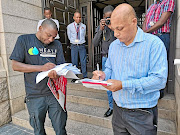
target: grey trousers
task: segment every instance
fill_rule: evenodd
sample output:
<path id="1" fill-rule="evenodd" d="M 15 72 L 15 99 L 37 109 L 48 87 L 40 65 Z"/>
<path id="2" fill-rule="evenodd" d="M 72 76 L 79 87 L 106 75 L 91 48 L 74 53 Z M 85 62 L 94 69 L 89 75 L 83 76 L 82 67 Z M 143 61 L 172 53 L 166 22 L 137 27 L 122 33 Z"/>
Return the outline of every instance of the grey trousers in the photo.
<path id="1" fill-rule="evenodd" d="M 35 98 L 26 98 L 26 102 L 28 110 L 30 117 L 30 124 L 33 128 L 34 130 L 34 134 L 37 135 L 46 135 L 46 133 L 44 128 L 44 124 L 46 116 L 47 111 L 50 119 L 51 119 L 52 125 L 56 133 L 56 135 L 66 135 L 66 129 L 65 129 L 67 118 L 67 112 L 64 112 L 63 110 L 53 95 L 49 95 L 51 96 L 47 96 Z"/>
<path id="2" fill-rule="evenodd" d="M 138 109 L 127 109 L 119 107 L 118 107 L 116 103 L 114 101 L 114 105 L 112 123 L 114 135 L 157 135 L 157 121 L 158 113 L 157 106 L 153 107 L 154 108 Z"/>

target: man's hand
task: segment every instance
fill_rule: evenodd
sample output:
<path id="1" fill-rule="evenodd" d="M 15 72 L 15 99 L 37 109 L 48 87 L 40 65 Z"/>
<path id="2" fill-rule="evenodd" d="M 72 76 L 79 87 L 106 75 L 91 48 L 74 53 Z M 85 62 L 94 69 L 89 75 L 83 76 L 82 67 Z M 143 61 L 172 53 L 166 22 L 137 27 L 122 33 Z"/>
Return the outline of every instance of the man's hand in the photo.
<path id="1" fill-rule="evenodd" d="M 109 83 L 112 83 L 112 85 L 108 86 L 104 86 L 105 88 L 113 92 L 117 91 L 122 89 L 122 82 L 118 80 L 117 80 L 110 79 L 106 81 Z"/>
<path id="2" fill-rule="evenodd" d="M 105 74 L 103 71 L 97 71 L 97 70 L 93 72 L 93 76 L 92 79 L 97 80 L 104 80 L 106 75 Z"/>
<path id="3" fill-rule="evenodd" d="M 59 77 L 57 74 L 58 73 L 54 70 L 53 70 L 49 72 L 48 75 L 49 78 L 56 79 Z"/>
<path id="4" fill-rule="evenodd" d="M 100 29 L 103 30 L 104 30 L 104 28 L 106 24 L 105 23 L 105 19 L 101 19 L 100 22 Z"/>
<path id="5" fill-rule="evenodd" d="M 47 62 L 49 63 L 44 64 L 41 69 L 41 71 L 47 71 L 55 67 L 56 65 L 53 63 Z"/>

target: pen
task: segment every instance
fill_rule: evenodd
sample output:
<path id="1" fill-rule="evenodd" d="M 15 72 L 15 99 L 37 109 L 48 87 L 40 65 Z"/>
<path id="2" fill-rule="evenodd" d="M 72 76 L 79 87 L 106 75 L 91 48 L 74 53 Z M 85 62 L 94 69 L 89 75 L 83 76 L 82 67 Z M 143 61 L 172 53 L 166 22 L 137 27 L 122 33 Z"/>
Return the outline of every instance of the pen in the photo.
<path id="1" fill-rule="evenodd" d="M 97 69 L 99 75 L 99 73 L 99 64 L 97 62 Z M 100 80 L 100 76 L 99 76 L 99 80 Z"/>
<path id="2" fill-rule="evenodd" d="M 53 63 L 48 59 L 46 58 L 47 61 L 51 63 Z"/>

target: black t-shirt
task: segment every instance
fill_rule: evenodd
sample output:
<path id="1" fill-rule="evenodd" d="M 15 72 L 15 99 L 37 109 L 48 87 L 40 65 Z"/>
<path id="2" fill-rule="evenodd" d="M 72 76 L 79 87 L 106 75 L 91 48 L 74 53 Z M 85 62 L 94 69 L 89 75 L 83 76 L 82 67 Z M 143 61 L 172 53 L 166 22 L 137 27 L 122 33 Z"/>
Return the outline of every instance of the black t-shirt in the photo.
<path id="1" fill-rule="evenodd" d="M 49 62 L 51 62 L 57 65 L 61 64 L 65 62 L 63 52 L 62 46 L 60 42 L 56 40 L 48 45 L 43 44 L 36 36 L 35 34 L 26 34 L 28 35 L 23 35 L 19 36 L 16 43 L 13 51 L 10 57 L 11 60 L 13 60 L 27 64 L 34 65 L 43 65 Z M 48 77 L 47 77 L 37 84 L 36 83 L 36 77 L 39 72 L 33 72 L 29 73 L 24 73 L 24 77 L 26 93 L 26 97 L 31 97 L 29 98 L 45 96 L 50 95 L 52 94 L 47 85 L 47 83 Z"/>

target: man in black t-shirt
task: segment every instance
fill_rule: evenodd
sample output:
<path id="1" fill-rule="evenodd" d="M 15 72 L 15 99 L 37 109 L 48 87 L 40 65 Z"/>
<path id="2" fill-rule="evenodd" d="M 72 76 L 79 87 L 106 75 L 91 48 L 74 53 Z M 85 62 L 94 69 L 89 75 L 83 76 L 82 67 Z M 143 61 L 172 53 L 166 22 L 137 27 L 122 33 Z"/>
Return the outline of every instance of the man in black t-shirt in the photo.
<path id="1" fill-rule="evenodd" d="M 66 129 L 65 129 L 67 117 L 67 113 L 63 111 L 63 110 L 55 98 L 52 94 L 47 85 L 48 77 L 54 79 L 58 77 L 56 71 L 52 70 L 45 79 L 37 84 L 35 80 L 38 73 L 42 71 L 46 71 L 51 69 L 55 67 L 56 65 L 61 64 L 65 62 L 61 43 L 58 41 L 54 40 L 58 32 L 56 24 L 52 20 L 46 19 L 42 24 L 39 29 L 39 31 L 35 34 L 31 34 L 23 35 L 19 36 L 16 43 L 13 51 L 10 57 L 12 61 L 12 66 L 13 70 L 17 71 L 24 72 L 25 87 L 26 93 L 26 99 L 25 99 L 30 117 L 30 123 L 34 130 L 35 135 L 45 135 L 44 123 L 47 111 L 50 119 L 51 119 L 53 127 L 57 135 L 66 135 Z"/>

